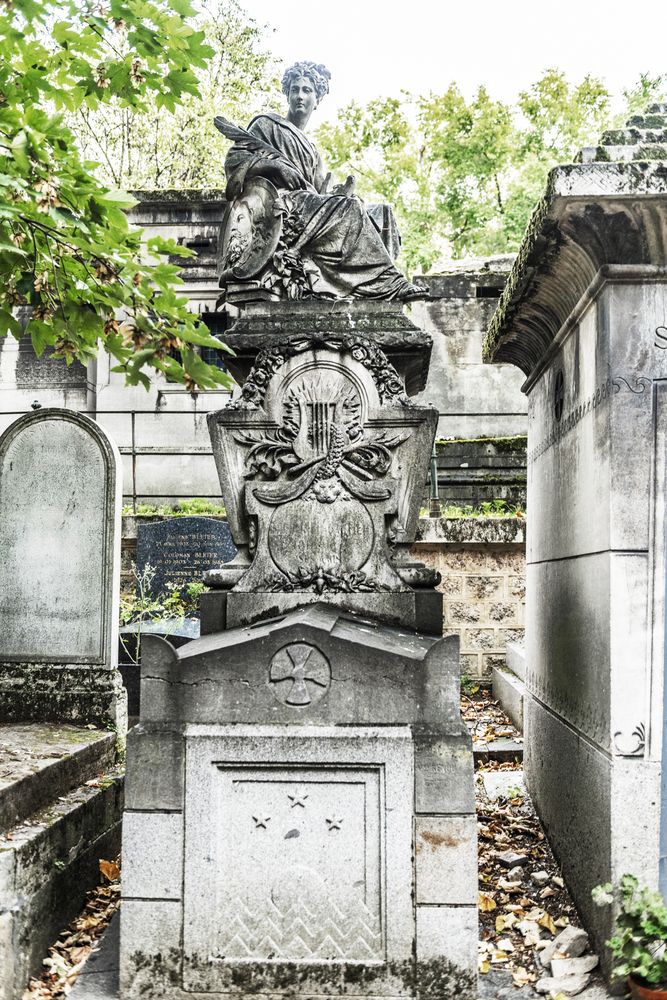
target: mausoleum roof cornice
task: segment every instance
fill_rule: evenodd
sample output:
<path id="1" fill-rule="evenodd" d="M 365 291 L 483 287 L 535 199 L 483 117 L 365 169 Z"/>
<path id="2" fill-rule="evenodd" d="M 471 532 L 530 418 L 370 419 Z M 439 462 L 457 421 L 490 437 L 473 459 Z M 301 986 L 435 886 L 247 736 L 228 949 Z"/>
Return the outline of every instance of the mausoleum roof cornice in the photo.
<path id="1" fill-rule="evenodd" d="M 667 264 L 667 145 L 658 147 L 661 159 L 632 159 L 632 131 L 640 119 L 631 119 L 624 131 L 626 155 L 614 163 L 604 150 L 616 151 L 620 132 L 604 133 L 602 146 L 581 152 L 583 162 L 556 167 L 549 175 L 546 192 L 533 214 L 485 340 L 483 360 L 513 363 L 528 375 L 534 372 L 565 322 L 601 270 L 612 265 L 655 265 L 663 267 Z M 659 130 L 667 137 L 667 106 L 652 107 L 646 120 L 656 130 L 660 120 L 665 125 Z"/>

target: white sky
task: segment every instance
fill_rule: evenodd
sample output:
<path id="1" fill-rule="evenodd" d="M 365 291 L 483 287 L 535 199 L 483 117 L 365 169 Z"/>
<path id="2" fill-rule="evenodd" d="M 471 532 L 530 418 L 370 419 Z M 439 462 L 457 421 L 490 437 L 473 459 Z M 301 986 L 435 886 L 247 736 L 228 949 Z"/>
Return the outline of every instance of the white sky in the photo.
<path id="1" fill-rule="evenodd" d="M 480 84 L 485 84 L 493 97 L 509 100 L 539 78 L 544 69 L 555 66 L 563 70 L 572 82 L 579 82 L 588 73 L 600 77 L 615 95 L 635 82 L 642 71 L 654 76 L 667 72 L 667 0 L 532 0 L 402 0 L 332 0 L 307 4 L 302 0 L 240 0 L 242 6 L 258 23 L 272 26 L 265 36 L 271 50 L 288 64 L 301 58 L 325 63 L 332 72 L 331 92 L 317 111 L 317 123 L 335 117 L 336 109 L 355 98 L 362 104 L 376 96 L 398 96 L 402 88 L 417 93 L 442 92 L 454 79 L 468 98 Z"/>

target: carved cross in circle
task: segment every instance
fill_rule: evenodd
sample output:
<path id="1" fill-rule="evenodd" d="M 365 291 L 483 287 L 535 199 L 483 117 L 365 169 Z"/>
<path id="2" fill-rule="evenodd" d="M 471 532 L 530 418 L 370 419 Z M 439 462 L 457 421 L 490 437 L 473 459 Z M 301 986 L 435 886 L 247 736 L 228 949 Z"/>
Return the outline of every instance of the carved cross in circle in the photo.
<path id="1" fill-rule="evenodd" d="M 269 682 L 278 701 L 290 706 L 306 706 L 319 700 L 329 688 L 331 680 L 331 673 L 329 661 L 321 651 L 311 644 L 300 642 L 288 644 L 277 652 L 272 659 L 269 672 Z"/>

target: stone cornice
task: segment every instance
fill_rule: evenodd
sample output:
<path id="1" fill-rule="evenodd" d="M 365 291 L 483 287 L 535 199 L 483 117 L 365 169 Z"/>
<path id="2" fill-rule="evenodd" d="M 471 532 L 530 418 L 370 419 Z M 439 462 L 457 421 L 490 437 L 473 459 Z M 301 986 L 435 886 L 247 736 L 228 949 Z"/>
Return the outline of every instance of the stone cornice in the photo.
<path id="1" fill-rule="evenodd" d="M 582 163 L 557 167 L 549 175 L 546 193 L 536 208 L 488 331 L 484 347 L 484 360 L 513 363 L 528 375 L 535 370 L 569 316 L 600 270 L 607 265 L 646 264 L 664 266 L 667 262 L 667 161 L 627 161 Z"/>

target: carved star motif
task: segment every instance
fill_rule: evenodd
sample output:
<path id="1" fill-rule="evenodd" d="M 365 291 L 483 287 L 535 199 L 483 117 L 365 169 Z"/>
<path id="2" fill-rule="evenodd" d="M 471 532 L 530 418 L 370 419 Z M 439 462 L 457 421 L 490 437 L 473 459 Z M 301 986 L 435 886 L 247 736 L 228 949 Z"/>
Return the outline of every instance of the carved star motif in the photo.
<path id="1" fill-rule="evenodd" d="M 292 808 L 299 806 L 305 809 L 305 802 L 308 797 L 308 793 L 295 791 L 291 794 L 287 794 Z"/>
<path id="2" fill-rule="evenodd" d="M 261 815 L 257 816 L 253 815 L 252 818 L 255 824 L 255 828 L 261 828 L 266 829 L 267 825 L 271 818 L 270 816 L 263 816 Z"/>
<path id="3" fill-rule="evenodd" d="M 325 820 L 328 826 L 329 831 L 340 830 L 343 822 L 343 818 L 338 818 L 332 817 Z"/>

